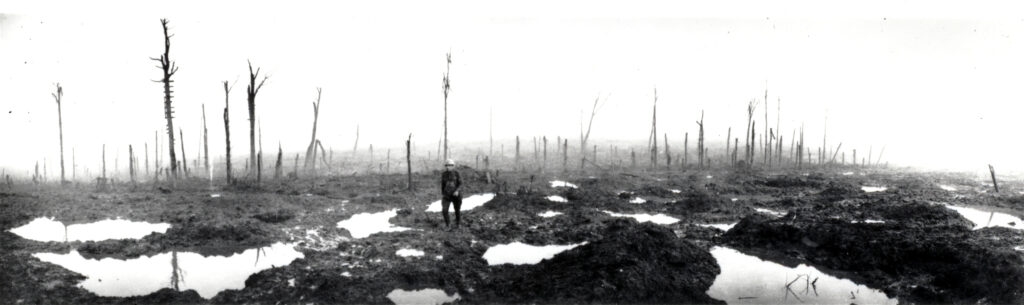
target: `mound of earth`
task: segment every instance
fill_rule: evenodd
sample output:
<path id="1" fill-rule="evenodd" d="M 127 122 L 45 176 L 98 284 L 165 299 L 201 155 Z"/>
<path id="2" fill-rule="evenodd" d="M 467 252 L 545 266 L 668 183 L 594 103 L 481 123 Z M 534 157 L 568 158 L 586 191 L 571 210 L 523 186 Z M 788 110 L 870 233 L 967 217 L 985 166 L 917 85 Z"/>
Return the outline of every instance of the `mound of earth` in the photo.
<path id="1" fill-rule="evenodd" d="M 715 260 L 707 251 L 687 241 L 677 238 L 671 230 L 649 223 L 640 224 L 633 220 L 618 219 L 611 222 L 599 240 L 580 246 L 534 265 L 526 266 L 497 266 L 495 274 L 477 293 L 466 299 L 470 302 L 552 303 L 720 303 L 705 294 L 720 270 Z"/>
<path id="2" fill-rule="evenodd" d="M 866 280 L 869 286 L 883 288 L 885 292 L 913 302 L 936 303 L 962 303 L 989 302 L 1003 304 L 1024 304 L 1024 258 L 1013 249 L 1015 241 L 1023 240 L 1024 232 L 1000 228 L 971 231 L 973 224 L 945 207 L 918 202 L 898 203 L 877 201 L 863 203 L 858 206 L 821 204 L 792 211 L 784 217 L 777 218 L 755 215 L 744 219 L 722 237 L 725 242 L 738 247 L 771 249 L 833 269 L 852 272 Z M 866 222 L 865 218 L 883 222 Z"/>

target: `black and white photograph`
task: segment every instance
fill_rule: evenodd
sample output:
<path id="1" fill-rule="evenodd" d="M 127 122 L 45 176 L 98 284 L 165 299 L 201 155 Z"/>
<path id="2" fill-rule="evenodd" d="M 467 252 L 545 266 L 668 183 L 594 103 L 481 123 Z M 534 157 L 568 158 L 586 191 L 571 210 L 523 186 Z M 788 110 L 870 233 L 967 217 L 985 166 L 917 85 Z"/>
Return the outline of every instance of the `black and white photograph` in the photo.
<path id="1" fill-rule="evenodd" d="M 49 1 L 0 1 L 0 304 L 1024 304 L 1024 94 L 1024 6 L 1010 1 L 471 1 L 467 0 L 421 1 Z"/>

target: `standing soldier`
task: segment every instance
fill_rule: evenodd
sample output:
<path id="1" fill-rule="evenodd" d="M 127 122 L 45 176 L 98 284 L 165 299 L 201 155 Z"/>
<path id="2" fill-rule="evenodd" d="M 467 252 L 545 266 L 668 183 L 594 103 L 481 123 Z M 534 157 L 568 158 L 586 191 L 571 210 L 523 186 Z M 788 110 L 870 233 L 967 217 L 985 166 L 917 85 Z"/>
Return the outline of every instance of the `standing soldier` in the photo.
<path id="1" fill-rule="evenodd" d="M 445 221 L 446 227 L 449 227 L 449 217 L 448 212 L 450 204 L 454 203 L 455 225 L 456 229 L 459 225 L 460 221 L 460 212 L 462 201 L 460 190 L 461 182 L 460 174 L 454 169 L 455 165 L 453 159 L 447 159 L 445 163 L 445 170 L 441 176 L 442 206 L 442 213 Z"/>

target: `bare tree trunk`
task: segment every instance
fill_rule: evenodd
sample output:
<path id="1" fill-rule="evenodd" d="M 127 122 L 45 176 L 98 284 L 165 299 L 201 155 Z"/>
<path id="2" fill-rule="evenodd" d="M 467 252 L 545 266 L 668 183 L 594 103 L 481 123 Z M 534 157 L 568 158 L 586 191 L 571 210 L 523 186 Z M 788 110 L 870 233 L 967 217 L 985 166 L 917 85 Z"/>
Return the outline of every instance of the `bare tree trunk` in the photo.
<path id="1" fill-rule="evenodd" d="M 729 141 L 731 138 L 731 127 L 729 127 L 727 133 L 727 138 L 725 142 L 726 142 L 727 146 L 725 152 L 725 159 L 727 160 L 731 159 L 729 158 L 730 152 L 730 146 L 731 142 Z M 730 160 L 730 166 L 733 166 L 732 162 Z"/>
<path id="2" fill-rule="evenodd" d="M 262 121 L 259 124 L 259 149 L 258 149 L 256 166 L 257 174 L 257 184 L 260 184 L 262 180 L 262 162 L 263 158 L 262 149 Z"/>
<path id="3" fill-rule="evenodd" d="M 275 165 L 275 171 L 274 178 L 275 180 L 280 179 L 280 178 L 282 174 L 282 156 L 283 152 L 280 143 L 279 144 L 279 150 Z"/>
<path id="4" fill-rule="evenodd" d="M 657 135 L 656 126 L 656 112 L 657 92 L 655 87 L 654 92 L 654 98 L 652 116 L 652 126 L 651 137 L 650 137 L 652 145 L 650 149 L 651 155 L 651 164 L 652 168 L 656 167 L 657 161 L 657 140 L 656 133 Z"/>
<path id="5" fill-rule="evenodd" d="M 667 138 L 667 133 L 664 133 L 663 143 L 664 143 L 665 148 L 666 168 L 666 169 L 670 170 L 671 169 L 671 165 L 672 157 L 671 159 L 670 149 Z"/>
<path id="6" fill-rule="evenodd" d="M 183 173 L 186 177 L 189 175 L 187 164 L 187 159 L 186 159 L 184 142 L 183 133 L 181 129 L 179 127 L 179 134 L 180 138 L 179 141 L 181 148 L 182 161 L 181 162 Z"/>
<path id="7" fill-rule="evenodd" d="M 103 147 L 102 154 L 102 178 L 106 179 L 106 168 L 105 149 L 105 144 L 103 144 L 102 149 Z M 38 171 L 38 163 L 37 165 L 37 173 Z"/>
<path id="8" fill-rule="evenodd" d="M 311 140 L 309 145 L 308 145 L 305 157 L 305 168 L 312 166 L 315 171 L 315 164 L 316 166 L 315 158 L 316 150 L 314 146 L 316 141 L 316 134 L 318 119 L 319 107 L 321 98 L 322 88 L 318 87 L 317 90 L 317 97 L 316 102 L 313 103 L 314 115 L 314 119 Z"/>
<path id="9" fill-rule="evenodd" d="M 698 139 L 698 143 L 699 169 L 704 169 L 705 152 L 704 141 L 704 129 L 703 122 L 704 112 L 702 111 L 701 119 L 697 123 L 699 127 Z"/>
<path id="10" fill-rule="evenodd" d="M 247 95 L 250 130 L 250 162 L 249 166 L 253 167 L 257 167 L 256 144 L 256 131 L 255 102 L 256 96 L 264 84 L 267 79 L 266 75 L 257 86 L 256 80 L 260 71 L 260 67 L 253 73 L 251 62 L 248 62 L 249 70 L 249 77 L 250 83 L 247 88 Z"/>
<path id="11" fill-rule="evenodd" d="M 686 132 L 684 136 L 684 151 L 682 163 L 682 168 L 683 166 L 684 170 L 687 165 L 688 161 L 688 132 Z"/>
<path id="12" fill-rule="evenodd" d="M 568 145 L 568 141 L 566 138 L 563 143 L 563 150 L 562 148 L 563 154 L 563 171 L 568 171 L 568 155 L 567 151 Z"/>
<path id="13" fill-rule="evenodd" d="M 56 92 L 52 94 L 57 104 L 58 108 L 58 118 L 59 132 L 60 154 L 61 178 L 61 184 L 65 184 L 67 182 L 65 178 L 65 171 L 63 149 L 64 149 L 63 142 L 62 112 L 61 107 L 61 102 L 63 91 L 61 86 L 58 82 L 56 85 Z"/>
<path id="14" fill-rule="evenodd" d="M 406 142 L 407 160 L 407 179 L 408 177 L 407 189 L 412 192 L 413 188 L 412 171 L 411 156 L 411 132 L 408 137 Z"/>
<path id="15" fill-rule="evenodd" d="M 169 145 L 169 149 L 171 168 L 171 174 L 177 178 L 177 159 L 174 151 L 173 116 L 171 83 L 172 83 L 171 77 L 179 70 L 175 62 L 171 61 L 169 56 L 170 44 L 170 36 L 168 32 L 168 19 L 161 19 L 165 40 L 165 45 L 164 54 L 159 58 L 150 58 L 153 60 L 160 62 L 160 67 L 163 72 L 163 77 L 162 82 L 164 86 L 164 106 L 165 116 L 167 123 L 167 129 Z"/>
<path id="16" fill-rule="evenodd" d="M 520 164 L 520 140 L 518 134 L 516 137 L 515 163 L 515 170 L 519 170 Z M 446 148 L 446 154 L 447 152 L 447 146 Z"/>
<path id="17" fill-rule="evenodd" d="M 998 185 L 996 177 L 994 170 L 994 168 L 990 163 L 988 166 L 990 170 L 990 172 L 994 187 L 996 193 L 998 193 L 999 192 Z"/>
<path id="18" fill-rule="evenodd" d="M 359 139 L 360 129 L 359 124 L 357 124 L 356 135 L 353 148 L 353 156 L 355 156 L 357 152 L 358 145 Z"/>
<path id="19" fill-rule="evenodd" d="M 447 62 L 447 69 L 443 76 L 443 83 L 444 105 L 444 136 L 443 140 L 444 148 L 444 154 L 442 159 L 447 160 L 449 156 L 448 143 L 448 138 L 447 101 L 450 90 L 450 66 L 452 62 L 451 58 L 451 54 L 450 52 L 446 54 Z"/>
<path id="20" fill-rule="evenodd" d="M 233 86 L 229 86 L 227 81 L 222 81 L 225 93 L 225 105 L 223 113 L 223 117 L 225 130 L 226 152 L 225 163 L 226 161 L 226 179 L 228 184 L 233 184 L 232 172 L 231 153 L 230 128 L 229 127 L 229 101 L 230 91 Z"/>
<path id="21" fill-rule="evenodd" d="M 130 179 L 133 184 L 135 183 L 136 177 L 134 157 L 133 149 L 132 145 L 129 145 L 129 167 Z"/>
<path id="22" fill-rule="evenodd" d="M 547 161 L 547 155 L 548 141 L 545 135 L 542 139 L 543 139 L 543 162 L 541 166 L 541 170 L 543 171 L 546 167 Z"/>
<path id="23" fill-rule="evenodd" d="M 208 131 L 206 122 L 205 107 L 205 103 L 202 106 L 202 112 L 203 118 L 202 116 L 203 130 L 203 145 L 204 161 L 205 168 L 207 172 L 208 177 L 212 180 L 212 169 L 210 165 L 209 157 L 208 142 Z"/>

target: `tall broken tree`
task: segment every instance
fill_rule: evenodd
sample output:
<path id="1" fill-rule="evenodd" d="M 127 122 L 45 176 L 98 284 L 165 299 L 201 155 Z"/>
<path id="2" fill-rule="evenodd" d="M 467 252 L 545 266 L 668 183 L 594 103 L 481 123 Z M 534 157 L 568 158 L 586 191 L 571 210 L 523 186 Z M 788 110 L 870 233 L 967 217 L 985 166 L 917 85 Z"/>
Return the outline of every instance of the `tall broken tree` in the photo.
<path id="1" fill-rule="evenodd" d="M 316 136 L 317 127 L 318 119 L 319 107 L 321 99 L 322 88 L 317 87 L 317 97 L 315 102 L 313 102 L 314 117 L 311 140 L 307 148 L 305 159 L 304 169 L 309 169 L 311 166 L 315 171 L 316 163 L 316 148 L 315 146 L 317 141 Z"/>
<path id="2" fill-rule="evenodd" d="M 208 139 L 208 133 L 206 121 L 205 108 L 205 103 L 202 106 L 202 112 L 203 134 L 203 143 L 204 163 L 207 174 L 210 180 L 212 180 L 212 171 L 209 160 Z"/>
<path id="3" fill-rule="evenodd" d="M 230 92 L 233 87 L 228 85 L 228 81 L 222 81 L 224 87 L 225 95 L 225 105 L 223 113 L 223 117 L 225 130 L 226 152 L 226 155 L 225 159 L 226 163 L 226 179 L 229 184 L 233 183 L 232 173 L 231 158 L 230 127 L 229 129 L 229 100 Z"/>
<path id="4" fill-rule="evenodd" d="M 651 158 L 651 164 L 652 168 L 655 168 L 657 164 L 657 140 L 656 133 L 657 135 L 656 126 L 656 112 L 657 92 L 655 87 L 654 90 L 654 95 L 652 117 L 652 124 L 651 133 L 649 139 L 649 150 Z"/>
<path id="5" fill-rule="evenodd" d="M 451 54 L 450 52 L 446 54 L 447 62 L 447 69 L 443 76 L 443 82 L 442 86 L 444 97 L 444 135 L 443 143 L 444 147 L 443 156 L 442 160 L 447 160 L 449 155 L 448 144 L 448 140 L 447 101 L 450 90 L 450 66 L 452 62 L 451 58 Z"/>
<path id="6" fill-rule="evenodd" d="M 702 111 L 700 120 L 695 123 L 699 126 L 698 137 L 698 159 L 699 157 L 698 168 L 700 169 L 704 169 L 705 156 L 704 137 L 704 124 L 703 126 L 704 111 Z"/>
<path id="7" fill-rule="evenodd" d="M 598 108 L 598 102 L 601 97 L 595 98 L 592 108 L 590 117 L 587 126 L 586 132 L 584 134 L 582 117 L 582 113 L 581 111 L 580 130 L 580 135 L 581 149 L 587 147 L 588 142 L 589 138 L 592 128 L 592 124 Z M 586 154 L 581 154 L 580 170 L 583 170 L 584 165 L 586 161 Z"/>
<path id="8" fill-rule="evenodd" d="M 180 135 L 179 141 L 181 148 L 182 159 L 181 164 L 183 166 L 182 171 L 183 169 L 183 173 L 187 178 L 188 174 L 187 159 L 186 159 L 184 142 L 183 133 L 181 129 L 179 127 L 179 137 Z"/>
<path id="9" fill-rule="evenodd" d="M 162 69 L 163 75 L 162 81 L 164 89 L 164 112 L 167 123 L 167 131 L 169 143 L 168 149 L 170 157 L 171 171 L 172 176 L 177 177 L 177 159 L 174 151 L 173 116 L 171 83 L 172 83 L 171 77 L 178 71 L 178 67 L 175 62 L 170 60 L 169 54 L 170 46 L 170 36 L 168 32 L 168 19 L 161 19 L 165 41 L 165 46 L 164 53 L 158 58 L 149 58 L 160 63 L 157 67 Z"/>
<path id="10" fill-rule="evenodd" d="M 248 62 L 250 83 L 247 88 L 247 96 L 249 117 L 250 129 L 250 168 L 255 168 L 257 164 L 255 133 L 256 131 L 255 125 L 256 121 L 255 112 L 255 102 L 256 96 L 264 84 L 268 77 L 266 75 L 257 86 L 256 80 L 260 71 L 259 67 L 254 73 L 250 62 Z"/>

